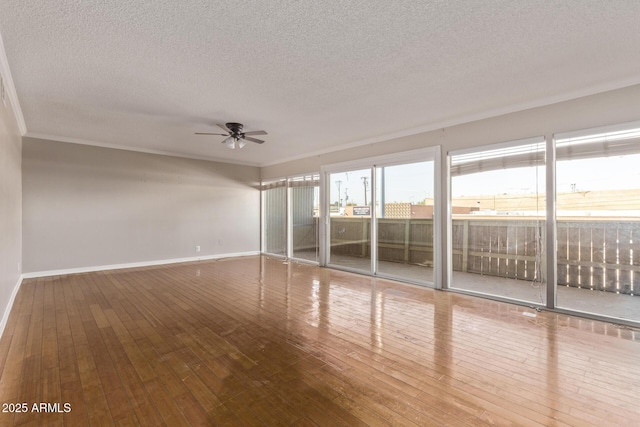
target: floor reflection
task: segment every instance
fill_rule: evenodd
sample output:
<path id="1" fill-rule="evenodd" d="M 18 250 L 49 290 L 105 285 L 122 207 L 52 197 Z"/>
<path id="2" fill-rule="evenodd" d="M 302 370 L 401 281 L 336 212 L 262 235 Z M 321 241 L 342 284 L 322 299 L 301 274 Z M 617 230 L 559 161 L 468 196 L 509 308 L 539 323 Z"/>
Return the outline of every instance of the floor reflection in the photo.
<path id="1" fill-rule="evenodd" d="M 640 296 L 621 294 L 564 286 L 557 286 L 557 299 L 559 307 L 586 313 L 592 313 L 616 318 L 640 321 Z M 452 278 L 452 287 L 458 289 L 497 296 L 544 305 L 546 301 L 546 294 L 544 284 L 500 277 L 454 271 Z M 386 274 L 417 283 L 428 283 L 433 278 L 433 268 L 427 266 L 389 262 L 380 262 Z M 338 264 L 346 268 L 358 270 L 368 273 L 371 267 L 370 259 L 355 256 L 339 255 L 332 255 L 338 259 Z"/>
<path id="2" fill-rule="evenodd" d="M 227 259 L 26 280 L 20 290 L 5 333 L 0 341 L 2 371 L 0 394 L 4 401 L 36 401 L 44 397 L 51 402 L 72 400 L 74 418 L 40 419 L 53 424 L 88 425 L 111 415 L 115 422 L 139 419 L 141 407 L 147 408 L 148 424 L 189 425 L 604 425 L 635 426 L 640 418 L 639 330 L 478 298 L 262 256 Z M 38 425 L 37 413 L 0 419 L 1 425 Z"/>
<path id="3" fill-rule="evenodd" d="M 328 386 L 327 393 L 344 393 L 335 397 L 361 419 L 376 412 L 358 412 L 357 406 L 384 402 L 402 409 L 424 407 L 433 420 L 456 420 L 472 424 L 520 424 L 526 420 L 543 424 L 588 424 L 604 414 L 612 403 L 609 391 L 599 398 L 592 396 L 596 387 L 638 387 L 640 374 L 630 381 L 625 374 L 610 372 L 607 358 L 612 346 L 616 349 L 616 365 L 623 371 L 634 368 L 639 336 L 636 330 L 548 312 L 540 312 L 519 306 L 399 283 L 388 280 L 343 272 L 290 261 L 287 265 L 278 259 L 269 259 L 264 264 L 263 284 L 267 289 L 261 292 L 258 306 L 268 314 L 270 322 L 278 321 L 280 308 L 285 308 L 287 344 L 323 363 L 312 377 Z M 620 425 L 631 425 L 630 419 L 637 411 L 628 409 L 607 417 Z M 591 403 L 587 406 L 575 395 L 581 390 L 590 395 Z M 299 373 L 303 381 L 310 381 L 307 373 Z M 280 294 L 280 303 L 269 296 Z M 604 373 L 598 372 L 598 367 L 605 367 Z"/>

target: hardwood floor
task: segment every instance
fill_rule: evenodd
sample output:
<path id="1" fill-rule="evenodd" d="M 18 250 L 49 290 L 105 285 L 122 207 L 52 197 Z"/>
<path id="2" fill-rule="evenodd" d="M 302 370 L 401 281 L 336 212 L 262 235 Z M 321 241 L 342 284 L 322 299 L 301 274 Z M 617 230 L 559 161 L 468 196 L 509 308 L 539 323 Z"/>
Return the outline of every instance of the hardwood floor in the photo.
<path id="1" fill-rule="evenodd" d="M 508 304 L 401 284 L 385 280 L 257 256 L 202 262 L 31 279 L 23 282 L 0 344 L 0 394 L 4 412 L 0 413 L 0 426 L 75 425 L 307 425 L 332 426 L 377 425 L 456 426 L 501 425 L 575 426 L 588 425 L 637 425 L 640 418 L 640 330 L 534 310 Z M 33 404 L 44 402 L 52 412 L 33 411 Z M 16 404 L 27 403 L 27 412 L 15 412 Z"/>

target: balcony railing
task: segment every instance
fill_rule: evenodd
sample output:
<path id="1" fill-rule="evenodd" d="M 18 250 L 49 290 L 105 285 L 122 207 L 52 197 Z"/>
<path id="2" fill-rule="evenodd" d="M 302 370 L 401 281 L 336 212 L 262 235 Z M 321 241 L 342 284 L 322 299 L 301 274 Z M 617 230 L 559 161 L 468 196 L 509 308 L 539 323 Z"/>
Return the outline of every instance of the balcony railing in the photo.
<path id="1" fill-rule="evenodd" d="M 573 218 L 557 221 L 558 252 L 557 256 L 558 285 L 635 295 L 640 294 L 640 222 L 636 220 L 614 219 Z M 529 281 L 539 280 L 544 271 L 543 258 L 538 255 L 544 250 L 544 219 L 518 217 L 506 218 L 479 217 L 475 218 L 454 219 L 452 223 L 452 268 L 456 271 Z M 433 221 L 429 219 L 378 219 L 378 260 L 427 266 L 433 266 Z M 331 217 L 331 253 L 363 257 L 370 257 L 370 218 Z"/>

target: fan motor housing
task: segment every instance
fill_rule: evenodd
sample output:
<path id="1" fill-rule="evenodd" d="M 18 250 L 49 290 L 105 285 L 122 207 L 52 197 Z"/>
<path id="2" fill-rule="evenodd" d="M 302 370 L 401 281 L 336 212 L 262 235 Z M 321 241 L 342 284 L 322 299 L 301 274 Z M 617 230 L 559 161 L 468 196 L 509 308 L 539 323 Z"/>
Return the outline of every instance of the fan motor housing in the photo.
<path id="1" fill-rule="evenodd" d="M 233 123 L 226 123 L 225 126 L 230 130 L 232 134 L 238 134 L 242 132 L 243 126 L 241 123 L 235 123 L 231 122 Z"/>

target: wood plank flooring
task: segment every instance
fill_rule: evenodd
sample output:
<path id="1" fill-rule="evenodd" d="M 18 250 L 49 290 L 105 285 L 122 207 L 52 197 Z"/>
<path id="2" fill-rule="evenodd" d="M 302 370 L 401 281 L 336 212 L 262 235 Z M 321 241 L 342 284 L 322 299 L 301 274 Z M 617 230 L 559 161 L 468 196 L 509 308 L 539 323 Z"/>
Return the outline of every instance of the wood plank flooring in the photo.
<path id="1" fill-rule="evenodd" d="M 583 426 L 637 426 L 640 419 L 640 330 L 545 312 L 537 313 L 527 308 L 301 264 L 258 256 L 24 280 L 0 343 L 0 426 L 181 425 L 355 426 L 359 425 L 430 426 Z M 43 402 L 47 411 L 34 411 Z M 24 402 L 28 410 L 16 412 Z"/>

